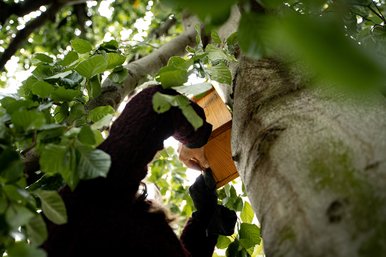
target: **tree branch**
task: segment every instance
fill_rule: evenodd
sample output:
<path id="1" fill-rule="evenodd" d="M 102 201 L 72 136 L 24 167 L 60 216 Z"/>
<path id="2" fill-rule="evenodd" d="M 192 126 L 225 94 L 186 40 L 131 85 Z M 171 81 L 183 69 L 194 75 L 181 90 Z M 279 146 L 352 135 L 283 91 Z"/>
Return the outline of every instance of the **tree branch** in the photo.
<path id="1" fill-rule="evenodd" d="M 47 20 L 48 20 L 55 16 L 56 14 L 61 8 L 63 4 L 54 3 L 49 7 L 47 11 L 43 13 L 38 17 L 33 20 L 26 25 L 25 28 L 19 31 L 18 32 L 7 48 L 0 57 L 0 71 L 4 70 L 4 67 L 7 62 L 17 51 L 25 42 L 29 35 L 35 31 L 38 28 L 45 24 Z"/>
<path id="2" fill-rule="evenodd" d="M 10 16 L 14 14 L 20 17 L 25 15 L 33 11 L 37 10 L 42 6 L 46 5 L 51 4 L 56 1 L 52 0 L 26 0 L 21 2 L 17 3 L 10 4 L 3 1 L 0 2 L 0 24 L 4 24 L 8 19 Z"/>
<path id="3" fill-rule="evenodd" d="M 132 93 L 135 88 L 146 81 L 148 75 L 154 75 L 162 67 L 166 65 L 170 57 L 185 54 L 185 48 L 189 45 L 191 46 L 195 44 L 195 40 L 196 32 L 192 24 L 186 31 L 150 54 L 136 61 L 129 63 L 125 67 L 129 72 L 129 74 L 122 86 L 115 84 L 110 80 L 106 79 L 103 84 L 102 94 L 98 97 L 90 102 L 87 107 L 89 109 L 95 108 L 97 106 L 106 105 L 110 105 L 115 108 L 119 105 L 122 100 L 128 95 Z"/>
<path id="4" fill-rule="evenodd" d="M 166 34 L 171 27 L 176 24 L 177 19 L 173 16 L 168 16 L 162 23 L 159 27 L 150 32 L 150 37 L 155 36 L 153 37 L 158 38 Z"/>

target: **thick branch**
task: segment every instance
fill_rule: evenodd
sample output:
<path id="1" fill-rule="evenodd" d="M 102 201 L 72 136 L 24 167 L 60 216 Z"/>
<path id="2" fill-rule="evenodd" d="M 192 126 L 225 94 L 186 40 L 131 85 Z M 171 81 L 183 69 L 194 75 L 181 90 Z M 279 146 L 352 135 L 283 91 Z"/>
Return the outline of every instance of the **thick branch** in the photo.
<path id="1" fill-rule="evenodd" d="M 43 13 L 38 17 L 33 20 L 26 25 L 24 29 L 20 30 L 16 35 L 7 48 L 0 57 L 0 71 L 4 69 L 4 67 L 7 62 L 17 51 L 25 42 L 31 33 L 32 33 L 38 28 L 45 24 L 47 20 L 48 20 L 55 16 L 60 9 L 63 5 L 54 3 L 50 6 L 47 11 Z"/>

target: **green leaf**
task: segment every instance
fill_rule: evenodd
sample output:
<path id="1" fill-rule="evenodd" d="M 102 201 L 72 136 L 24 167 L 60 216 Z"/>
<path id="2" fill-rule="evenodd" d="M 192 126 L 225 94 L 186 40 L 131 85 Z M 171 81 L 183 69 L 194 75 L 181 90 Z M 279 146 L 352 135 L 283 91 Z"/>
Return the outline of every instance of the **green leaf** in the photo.
<path id="1" fill-rule="evenodd" d="M 57 106 L 54 110 L 54 118 L 57 123 L 62 123 L 67 117 L 69 113 L 67 105 L 59 105 L 61 106 Z"/>
<path id="2" fill-rule="evenodd" d="M 261 242 L 260 229 L 255 224 L 243 223 L 240 225 L 239 236 L 239 240 L 241 245 L 246 249 L 253 247 Z"/>
<path id="3" fill-rule="evenodd" d="M 180 106 L 180 110 L 181 109 L 183 114 L 189 122 L 194 128 L 196 130 L 202 126 L 203 125 L 203 121 L 202 119 L 196 112 L 191 105 L 187 105 L 189 106 Z"/>
<path id="4" fill-rule="evenodd" d="M 220 249 L 226 249 L 232 241 L 227 236 L 219 235 L 217 242 L 216 247 Z"/>
<path id="5" fill-rule="evenodd" d="M 50 175 L 53 175 L 57 173 L 64 175 L 69 173 L 73 170 L 71 156 L 67 147 L 62 145 L 50 144 L 46 144 L 42 151 L 41 150 L 40 159 L 39 163 L 42 171 Z"/>
<path id="6" fill-rule="evenodd" d="M 79 59 L 79 57 L 78 53 L 74 51 L 70 51 L 64 58 L 63 60 L 59 62 L 59 64 L 64 66 L 68 66 L 72 64 Z"/>
<path id="7" fill-rule="evenodd" d="M 189 85 L 177 87 L 173 88 L 180 93 L 188 97 L 188 98 L 192 97 L 196 97 L 203 94 L 211 89 L 212 89 L 212 85 L 210 83 L 205 82 L 196 84 L 190 85 Z"/>
<path id="8" fill-rule="evenodd" d="M 40 62 L 47 63 L 51 63 L 53 62 L 53 58 L 52 58 L 49 56 L 43 53 L 35 53 L 33 58 L 40 61 Z"/>
<path id="9" fill-rule="evenodd" d="M 1 106 L 10 114 L 14 114 L 12 113 L 20 109 L 29 109 L 35 107 L 36 107 L 40 104 L 38 102 L 34 102 L 30 100 L 17 100 L 11 97 L 7 96 L 0 100 Z"/>
<path id="10" fill-rule="evenodd" d="M 277 45 L 281 51 L 285 51 L 290 54 L 295 54 L 304 61 L 307 66 L 318 75 L 339 86 L 354 89 L 377 89 L 382 88 L 385 83 L 386 78 L 385 73 L 385 64 L 377 60 L 377 56 L 365 48 L 360 46 L 348 37 L 338 21 L 331 19 L 319 19 L 303 15 L 292 15 L 287 17 L 278 24 L 275 30 L 277 34 Z M 333 43 L 326 43 L 325 39 L 333 39 Z M 286 45 L 284 48 L 280 42 L 286 41 Z"/>
<path id="11" fill-rule="evenodd" d="M 106 116 L 110 114 L 111 115 L 115 114 L 115 109 L 110 106 L 98 106 L 90 111 L 88 114 L 87 119 L 92 122 L 96 122 L 100 120 Z"/>
<path id="12" fill-rule="evenodd" d="M 189 100 L 185 96 L 181 95 L 177 95 L 175 96 L 164 94 L 158 92 L 153 95 L 152 103 L 153 101 L 153 108 L 156 112 L 161 113 L 168 111 L 172 106 L 180 108 L 183 114 L 195 129 L 197 129 L 203 125 L 203 119 L 198 115 L 190 104 Z"/>
<path id="13" fill-rule="evenodd" d="M 24 165 L 21 160 L 19 155 L 15 150 L 10 147 L 6 147 L 8 148 L 2 149 L 0 151 L 0 174 L 2 178 L 0 179 L 3 179 L 7 182 L 13 182 L 18 180 L 23 174 L 23 167 Z"/>
<path id="14" fill-rule="evenodd" d="M 107 42 L 103 42 L 98 48 L 98 50 L 104 50 L 108 52 L 112 52 L 117 51 L 119 46 L 117 41 L 115 40 L 111 40 Z"/>
<path id="15" fill-rule="evenodd" d="M 20 128 L 26 130 L 40 129 L 42 126 L 46 124 L 46 120 L 44 114 L 40 112 L 38 112 L 34 110 L 29 111 L 27 110 L 19 110 L 14 112 L 11 116 L 11 120 L 15 126 L 15 127 Z"/>
<path id="16" fill-rule="evenodd" d="M 93 131 L 90 127 L 86 125 L 81 128 L 79 133 L 78 136 L 79 141 L 85 144 L 90 145 L 94 145 L 96 142 L 95 135 Z"/>
<path id="17" fill-rule="evenodd" d="M 61 87 L 57 88 L 51 93 L 51 98 L 55 101 L 63 101 L 67 102 L 72 101 L 77 97 L 80 97 L 82 94 L 80 90 L 76 89 L 68 89 Z"/>
<path id="18" fill-rule="evenodd" d="M 13 244 L 9 247 L 8 247 L 7 251 L 8 257 L 46 257 L 47 255 L 44 250 L 37 248 L 37 247 L 27 243 L 21 241 Z"/>
<path id="19" fill-rule="evenodd" d="M 240 216 L 241 220 L 246 223 L 252 223 L 252 221 L 254 217 L 254 213 L 252 208 L 249 202 L 245 202 L 242 210 Z"/>
<path id="20" fill-rule="evenodd" d="M 39 64 L 32 73 L 35 77 L 42 80 L 48 77 L 50 77 L 54 75 L 55 74 L 54 67 L 47 64 L 42 64 L 44 63 L 40 64 Z"/>
<path id="21" fill-rule="evenodd" d="M 158 113 L 163 113 L 167 111 L 171 108 L 171 106 L 170 101 L 171 103 L 173 97 L 168 95 L 162 94 L 158 92 L 153 95 L 152 104 L 153 102 L 153 109 Z"/>
<path id="22" fill-rule="evenodd" d="M 41 201 L 42 207 L 41 205 L 42 209 L 43 212 L 49 220 L 56 224 L 60 225 L 61 224 L 65 224 L 67 221 L 67 214 L 65 206 L 63 201 L 61 197 L 57 191 L 39 190 L 38 190 L 34 192 L 38 196 Z"/>
<path id="23" fill-rule="evenodd" d="M 71 45 L 74 50 L 79 53 L 82 54 L 89 52 L 93 49 L 93 48 L 92 44 L 88 41 L 83 39 L 77 38 L 72 40 L 71 41 Z"/>
<path id="24" fill-rule="evenodd" d="M 77 72 L 88 79 L 96 75 L 105 71 L 107 67 L 108 64 L 106 58 L 102 55 L 96 55 L 89 58 L 78 64 L 78 65 L 75 69 Z"/>
<path id="25" fill-rule="evenodd" d="M 21 226 L 25 225 L 35 214 L 24 206 L 17 204 L 10 204 L 5 214 L 6 220 L 8 224 L 11 228 L 16 229 Z"/>
<path id="26" fill-rule="evenodd" d="M 120 84 L 127 78 L 128 74 L 128 70 L 122 67 L 119 67 L 115 69 L 114 70 L 109 76 L 109 80 L 110 79 L 115 83 Z"/>
<path id="27" fill-rule="evenodd" d="M 41 245 L 47 238 L 48 234 L 46 224 L 43 219 L 41 215 L 36 215 L 30 219 L 26 226 L 28 237 L 32 244 L 37 245 Z"/>
<path id="28" fill-rule="evenodd" d="M 242 13 L 241 19 L 239 23 L 239 27 L 237 33 L 237 38 L 242 52 L 250 57 L 258 59 L 262 57 L 266 52 L 266 42 L 271 36 L 269 30 L 269 21 L 260 15 L 252 13 Z"/>
<path id="29" fill-rule="evenodd" d="M 208 44 L 205 49 L 205 50 L 208 54 L 208 57 L 210 61 L 214 64 L 218 64 L 220 62 L 226 62 L 230 60 L 223 50 L 211 44 Z"/>
<path id="30" fill-rule="evenodd" d="M 85 118 L 85 113 L 86 113 L 84 105 L 80 103 L 76 103 L 71 106 L 70 113 L 68 117 L 68 121 L 69 123 L 73 123 L 77 121 L 83 119 L 81 118 Z"/>
<path id="31" fill-rule="evenodd" d="M 228 46 L 233 46 L 237 44 L 238 42 L 238 36 L 237 32 L 235 32 L 231 34 L 226 40 L 226 42 Z"/>
<path id="32" fill-rule="evenodd" d="M 55 80 L 60 78 L 64 78 L 73 73 L 74 73 L 74 72 L 70 70 L 71 71 L 66 71 L 58 73 L 57 73 L 54 75 L 46 78 L 46 80 Z"/>
<path id="33" fill-rule="evenodd" d="M 188 72 L 184 69 L 177 68 L 172 66 L 166 66 L 162 68 L 161 68 L 157 77 L 157 81 L 161 82 L 162 86 L 165 88 L 175 87 L 183 85 L 188 79 Z"/>
<path id="34" fill-rule="evenodd" d="M 222 44 L 222 41 L 217 32 L 213 30 L 211 33 L 211 38 L 214 43 L 220 45 Z"/>
<path id="35" fill-rule="evenodd" d="M 30 195 L 26 190 L 14 184 L 7 184 L 9 185 L 5 185 L 2 187 L 3 191 L 9 200 L 16 203 L 20 204 L 24 204 L 30 201 L 31 200 Z"/>
<path id="36" fill-rule="evenodd" d="M 111 124 L 111 122 L 114 117 L 114 115 L 110 114 L 108 114 L 101 119 L 97 121 L 93 124 L 91 126 L 92 129 L 96 130 L 105 128 L 106 126 L 110 126 Z"/>
<path id="37" fill-rule="evenodd" d="M 80 85 L 84 78 L 78 73 L 74 71 L 70 71 L 70 74 L 66 76 L 59 79 L 58 83 L 60 86 L 64 86 L 66 88 L 74 89 Z M 63 73 L 62 74 L 63 76 Z"/>
<path id="38" fill-rule="evenodd" d="M 32 84 L 29 88 L 33 94 L 34 94 L 42 98 L 48 98 L 55 89 L 55 87 L 49 83 L 48 83 L 44 81 L 37 81 L 36 83 Z"/>
<path id="39" fill-rule="evenodd" d="M 79 155 L 80 153 L 80 158 L 78 166 L 79 177 L 82 179 L 90 179 L 98 177 L 106 177 L 109 170 L 111 164 L 111 160 L 109 155 L 103 151 L 98 149 L 94 149 L 87 147 L 78 147 Z"/>
<path id="40" fill-rule="evenodd" d="M 225 64 L 221 63 L 218 63 L 220 64 L 210 67 L 207 68 L 207 71 L 210 76 L 211 79 L 217 81 L 217 82 L 226 84 L 231 85 L 232 81 L 232 77 L 231 73 L 229 69 Z"/>
<path id="41" fill-rule="evenodd" d="M 105 69 L 112 69 L 123 64 L 127 58 L 122 55 L 117 53 L 107 53 L 106 56 L 107 64 L 107 68 Z"/>
<path id="42" fill-rule="evenodd" d="M 226 256 L 229 257 L 239 257 L 238 252 L 239 254 L 239 250 L 240 244 L 238 240 L 235 240 L 231 243 L 230 243 L 226 251 Z"/>
<path id="43" fill-rule="evenodd" d="M 265 7 L 272 8 L 276 8 L 283 4 L 283 0 L 258 0 L 258 2 L 259 2 L 265 6 Z"/>
<path id="44" fill-rule="evenodd" d="M 172 56 L 168 61 L 167 66 L 176 68 L 180 69 L 184 69 L 187 70 L 193 63 L 191 59 L 187 59 L 187 60 L 181 57 L 177 56 Z"/>
<path id="45" fill-rule="evenodd" d="M 193 1 L 185 0 L 164 0 L 162 1 L 184 9 L 188 9 L 194 13 L 203 21 L 207 23 L 210 23 L 214 25 L 219 25 L 226 21 L 229 16 L 231 7 L 238 1 L 234 0 L 210 0 L 212 1 L 198 0 Z"/>
<path id="46" fill-rule="evenodd" d="M 101 88 L 101 84 L 100 77 L 101 76 L 97 75 L 93 77 L 88 81 L 87 86 L 88 93 L 91 98 L 95 98 L 101 94 L 102 89 Z"/>

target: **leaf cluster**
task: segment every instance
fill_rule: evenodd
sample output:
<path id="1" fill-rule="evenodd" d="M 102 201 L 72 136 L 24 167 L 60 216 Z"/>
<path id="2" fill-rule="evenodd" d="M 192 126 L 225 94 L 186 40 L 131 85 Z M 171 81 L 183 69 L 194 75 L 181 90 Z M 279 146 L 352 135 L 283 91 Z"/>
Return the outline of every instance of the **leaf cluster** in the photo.
<path id="1" fill-rule="evenodd" d="M 95 147 L 104 139 L 103 134 L 116 112 L 111 106 L 100 106 L 93 109 L 87 108 L 87 103 L 101 93 L 101 78 L 106 72 L 117 84 L 125 78 L 122 66 L 126 59 L 120 52 L 117 41 L 104 42 L 95 49 L 91 43 L 82 39 L 71 40 L 71 50 L 61 58 L 41 53 L 35 55 L 33 60 L 36 66 L 30 77 L 25 80 L 20 88 L 17 96 L 8 96 L 0 99 L 0 165 L 0 253 L 7 252 L 8 256 L 18 256 L 22 253 L 31 256 L 45 256 L 45 253 L 37 248 L 47 237 L 47 232 L 41 213 L 56 224 L 64 224 L 67 219 L 65 207 L 56 190 L 66 184 L 73 190 L 80 180 L 106 176 L 110 166 L 110 156 Z M 38 156 L 39 167 L 28 171 L 28 160 Z"/>

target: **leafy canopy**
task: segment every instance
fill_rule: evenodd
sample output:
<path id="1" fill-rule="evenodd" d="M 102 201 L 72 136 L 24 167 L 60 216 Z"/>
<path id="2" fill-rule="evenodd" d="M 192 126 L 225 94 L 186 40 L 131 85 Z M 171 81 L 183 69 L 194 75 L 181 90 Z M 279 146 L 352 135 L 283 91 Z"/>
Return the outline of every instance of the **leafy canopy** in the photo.
<path id="1" fill-rule="evenodd" d="M 197 38 L 195 46 L 187 47 L 185 56 L 173 56 L 150 80 L 155 80 L 166 88 L 174 88 L 189 97 L 198 97 L 210 89 L 215 82 L 231 86 L 233 78 L 228 65 L 236 63 L 240 53 L 255 58 L 279 56 L 290 61 L 300 61 L 318 80 L 349 89 L 385 91 L 385 0 L 308 0 L 298 1 L 266 0 L 179 1 L 175 0 L 145 1 L 90 1 L 62 6 L 52 13 L 51 3 L 36 7 L 32 12 L 8 7 L 21 7 L 19 0 L 0 1 L 0 61 L 13 56 L 11 62 L 20 66 L 6 65 L 0 76 L 0 86 L 16 86 L 19 70 L 29 70 L 30 74 L 20 85 L 17 94 L 1 97 L 0 106 L 0 254 L 6 253 L 10 256 L 46 256 L 38 247 L 48 237 L 41 213 L 58 225 L 67 221 L 66 210 L 56 190 L 65 184 L 74 189 L 79 181 L 107 175 L 111 158 L 105 153 L 94 148 L 108 135 L 106 131 L 117 111 L 109 105 L 97 106 L 90 104 L 103 94 L 103 82 L 108 81 L 122 87 L 131 72 L 125 65 L 149 55 L 183 31 L 182 21 L 187 17 L 185 10 L 197 15 L 205 26 L 205 33 Z M 254 214 L 243 189 L 236 191 L 236 184 L 229 184 L 217 191 L 222 204 L 238 212 L 239 220 L 235 236 L 219 238 L 217 256 L 257 256 L 262 253 L 259 227 L 254 223 Z M 158 184 L 169 208 L 182 217 L 188 217 L 194 209 L 185 186 L 186 170 L 177 160 L 175 153 L 170 149 L 165 149 L 152 164 L 149 181 Z M 202 123 L 184 97 L 174 97 L 159 94 L 153 99 L 155 111 L 163 112 L 172 107 L 179 107 L 197 129 Z M 236 4 L 240 7 L 241 15 L 237 30 L 224 39 L 217 29 L 227 20 Z M 24 170 L 25 160 L 35 156 L 39 156 L 39 179 L 31 184 Z M 34 21 L 49 13 L 41 26 L 32 27 Z M 192 76 L 199 78 L 199 82 L 191 82 Z M 14 44 L 19 38 L 25 44 Z M 203 43 L 208 36 L 211 40 Z"/>

